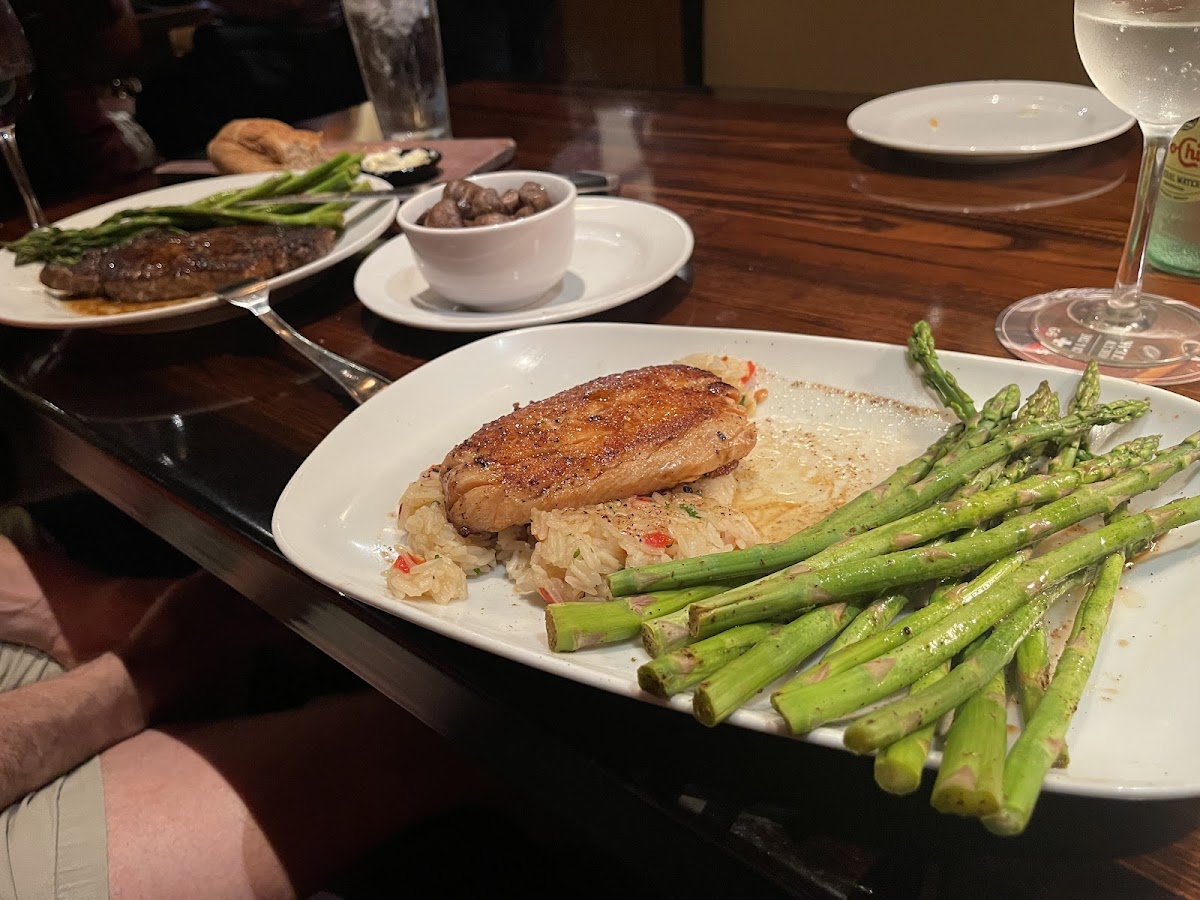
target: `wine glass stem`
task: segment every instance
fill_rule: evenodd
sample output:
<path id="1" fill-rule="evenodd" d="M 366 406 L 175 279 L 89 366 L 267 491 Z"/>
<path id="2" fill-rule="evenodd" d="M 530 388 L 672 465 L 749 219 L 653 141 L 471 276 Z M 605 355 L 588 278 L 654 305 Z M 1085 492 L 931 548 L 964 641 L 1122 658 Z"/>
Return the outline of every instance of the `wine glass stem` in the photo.
<path id="1" fill-rule="evenodd" d="M 1116 325 L 1130 324 L 1137 316 L 1140 301 L 1148 238 L 1159 193 L 1166 157 L 1175 130 L 1169 126 L 1141 123 L 1143 134 L 1143 150 L 1136 190 L 1135 203 L 1128 233 L 1108 308 L 1108 324 Z"/>
<path id="2" fill-rule="evenodd" d="M 19 190 L 33 229 L 44 227 L 50 225 L 43 212 L 37 199 L 17 147 L 15 131 L 15 126 L 0 126 L 0 145 L 3 149 L 4 156 Z"/>

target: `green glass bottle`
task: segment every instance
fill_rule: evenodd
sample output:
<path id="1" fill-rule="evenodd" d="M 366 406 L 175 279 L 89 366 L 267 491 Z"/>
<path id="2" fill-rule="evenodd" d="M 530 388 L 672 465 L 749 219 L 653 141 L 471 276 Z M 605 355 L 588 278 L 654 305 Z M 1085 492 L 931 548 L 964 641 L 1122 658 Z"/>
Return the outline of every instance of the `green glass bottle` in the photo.
<path id="1" fill-rule="evenodd" d="M 1173 139 L 1168 153 L 1148 245 L 1148 256 L 1151 263 L 1161 270 L 1188 276 L 1200 276 L 1200 118 L 1184 123 Z"/>

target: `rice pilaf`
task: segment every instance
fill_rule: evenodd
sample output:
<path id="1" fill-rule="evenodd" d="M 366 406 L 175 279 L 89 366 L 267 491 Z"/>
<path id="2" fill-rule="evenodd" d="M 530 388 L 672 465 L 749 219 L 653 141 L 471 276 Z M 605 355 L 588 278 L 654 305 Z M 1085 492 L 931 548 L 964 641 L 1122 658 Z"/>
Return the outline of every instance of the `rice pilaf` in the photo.
<path id="1" fill-rule="evenodd" d="M 607 599 L 604 576 L 625 567 L 746 547 L 762 542 L 760 534 L 747 516 L 733 507 L 737 484 L 734 473 L 703 479 L 662 492 L 578 508 L 534 512 L 531 525 L 508 528 L 495 535 L 461 535 L 447 519 L 438 466 L 432 466 L 410 485 L 401 498 L 397 520 L 401 533 L 396 560 L 385 574 L 389 591 L 401 599 L 430 599 L 442 605 L 466 596 L 469 577 L 480 575 L 502 563 L 518 592 L 538 592 L 546 602 Z M 706 369 L 738 389 L 742 405 L 751 417 L 766 392 L 757 386 L 755 363 L 726 355 L 694 354 L 678 362 Z"/>

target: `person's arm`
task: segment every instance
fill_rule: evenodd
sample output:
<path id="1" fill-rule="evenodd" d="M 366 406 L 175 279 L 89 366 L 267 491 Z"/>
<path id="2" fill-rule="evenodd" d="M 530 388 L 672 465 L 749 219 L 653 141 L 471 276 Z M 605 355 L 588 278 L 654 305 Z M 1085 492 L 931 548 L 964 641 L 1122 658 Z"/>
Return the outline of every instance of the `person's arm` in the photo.
<path id="1" fill-rule="evenodd" d="M 107 653 L 62 675 L 0 694 L 0 810 L 109 747 L 142 730 L 147 723 L 137 689 L 123 661 L 113 653 Z"/>

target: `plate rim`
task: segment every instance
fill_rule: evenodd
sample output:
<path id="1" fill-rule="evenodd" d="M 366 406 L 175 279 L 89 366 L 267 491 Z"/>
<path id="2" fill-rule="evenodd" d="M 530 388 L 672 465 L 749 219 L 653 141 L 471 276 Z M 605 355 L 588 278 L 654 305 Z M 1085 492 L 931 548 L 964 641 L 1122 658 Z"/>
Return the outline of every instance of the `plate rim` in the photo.
<path id="1" fill-rule="evenodd" d="M 1123 134 L 1136 124 L 1136 119 L 1118 108 L 1093 86 L 1066 82 L 1014 79 L 981 79 L 919 86 L 889 93 L 861 103 L 847 115 L 846 126 L 856 137 L 877 145 L 933 157 L 975 159 L 989 158 L 1018 160 L 1098 144 Z M 877 113 L 881 109 L 909 97 L 941 92 L 948 93 L 970 89 L 981 89 L 988 86 L 1012 89 L 1025 89 L 1045 92 L 1058 91 L 1087 96 L 1106 104 L 1125 117 L 1122 124 L 1099 130 L 1088 136 L 1046 142 L 1025 147 L 1001 146 L 949 147 L 896 138 L 862 125 L 862 119 Z"/>
<path id="2" fill-rule="evenodd" d="M 402 234 L 388 240 L 361 262 L 354 275 L 353 290 L 360 303 L 380 318 L 402 325 L 436 331 L 471 333 L 538 327 L 566 322 L 620 306 L 661 287 L 686 265 L 694 252 L 695 240 L 691 227 L 681 215 L 659 204 L 632 198 L 594 195 L 576 198 L 576 211 L 597 212 L 612 204 L 629 208 L 639 208 L 658 216 L 675 227 L 680 239 L 680 246 L 671 264 L 653 277 L 635 286 L 613 291 L 587 303 L 581 300 L 558 307 L 530 310 L 479 312 L 466 319 L 438 317 L 422 310 L 418 315 L 397 315 L 395 310 L 384 306 L 364 284 L 367 278 L 387 277 L 399 267 L 382 268 L 377 275 L 373 267 L 383 267 L 387 250 L 408 245 L 407 237 Z M 400 307 L 401 312 L 418 308 L 409 303 Z M 371 263 L 378 255 L 379 261 Z"/>
<path id="3" fill-rule="evenodd" d="M 77 320 L 21 317 L 12 315 L 0 298 L 0 324 L 34 330 L 116 329 L 169 319 L 185 319 L 220 307 L 223 301 L 212 294 L 170 305 L 144 310 L 134 310 L 102 316 L 79 316 Z M 324 256 L 268 280 L 269 287 L 276 289 L 302 282 L 341 262 L 378 238 L 393 222 L 400 203 L 396 198 L 383 198 L 373 201 L 365 196 L 363 203 L 372 202 L 381 204 L 377 210 L 368 210 L 361 215 L 364 223 L 370 221 L 363 233 L 341 247 L 336 245 Z M 239 183 L 248 186 L 280 173 L 276 171 L 215 176 L 160 186 L 100 203 L 56 220 L 51 224 L 63 227 L 77 227 L 100 210 L 110 206 L 125 205 L 156 194 L 168 194 L 181 188 L 212 184 L 211 194 L 220 191 L 222 184 L 233 186 Z M 392 185 L 374 175 L 363 174 L 375 190 L 390 190 Z M 12 255 L 8 249 L 0 249 L 0 260 Z M 345 212 L 354 215 L 353 206 Z M 198 324 L 208 324 L 205 319 Z"/>
<path id="4" fill-rule="evenodd" d="M 325 448 L 327 453 L 334 433 L 353 429 L 352 421 L 367 414 L 371 404 L 364 404 L 335 426 L 302 463 L 281 493 L 271 517 L 272 536 L 283 555 L 306 574 L 348 597 L 465 644 L 552 674 L 647 703 L 687 712 L 686 695 L 664 702 L 638 691 L 633 677 L 619 683 L 608 673 L 575 668 L 576 675 L 566 674 L 554 654 L 540 653 L 536 656 L 487 634 L 463 634 L 452 621 L 418 613 L 410 617 L 395 610 L 407 608 L 398 600 L 392 608 L 356 596 L 352 586 L 331 581 L 327 574 L 307 565 L 289 538 L 291 526 L 287 511 L 303 489 L 299 483 L 311 478 L 309 463 Z M 829 336 L 713 326 L 692 326 L 610 322 L 571 322 L 537 326 L 481 337 L 436 358 L 452 365 L 457 357 L 479 352 L 483 345 L 499 344 L 557 331 L 567 333 L 593 331 L 629 332 L 670 331 L 683 335 L 745 336 L 770 340 L 783 339 L 832 345 L 833 349 L 856 347 L 891 353 L 904 352 L 900 344 Z M 1166 785 L 1142 784 L 1116 784 L 1088 779 L 1074 780 L 1065 773 L 1051 772 L 1046 779 L 1048 791 L 1105 799 L 1146 800 L 1190 798 L 1200 796 L 1200 780 Z M 946 350 L 940 352 L 947 361 L 978 360 L 1035 374 L 1062 370 L 1009 357 Z M 1200 402 L 1164 389 L 1103 375 L 1101 381 L 1149 396 L 1169 397 L 1200 409 Z M 826 726 L 796 739 L 846 752 L 840 741 L 841 729 Z M 773 734 L 785 734 L 781 723 L 765 727 L 739 719 L 752 715 L 741 710 L 730 719 L 732 724 Z M 400 378 L 382 393 L 395 389 L 404 381 Z"/>

